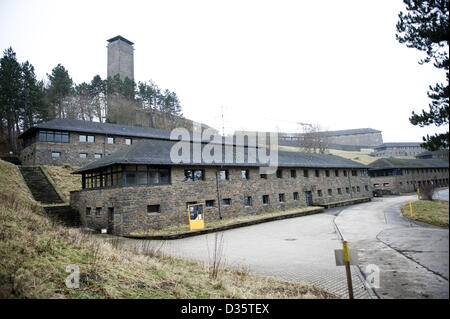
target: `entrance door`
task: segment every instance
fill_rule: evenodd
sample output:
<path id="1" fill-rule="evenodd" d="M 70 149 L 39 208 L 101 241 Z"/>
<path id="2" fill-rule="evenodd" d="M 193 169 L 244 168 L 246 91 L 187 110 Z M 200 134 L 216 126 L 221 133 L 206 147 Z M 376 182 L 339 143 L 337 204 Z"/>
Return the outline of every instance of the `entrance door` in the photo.
<path id="1" fill-rule="evenodd" d="M 309 206 L 313 206 L 312 196 L 312 192 L 310 191 L 305 191 L 306 205 Z"/>
<path id="2" fill-rule="evenodd" d="M 113 207 L 109 207 L 108 210 L 108 217 L 107 215 L 108 221 L 108 226 L 107 231 L 110 235 L 111 234 L 114 232 L 114 209 Z"/>

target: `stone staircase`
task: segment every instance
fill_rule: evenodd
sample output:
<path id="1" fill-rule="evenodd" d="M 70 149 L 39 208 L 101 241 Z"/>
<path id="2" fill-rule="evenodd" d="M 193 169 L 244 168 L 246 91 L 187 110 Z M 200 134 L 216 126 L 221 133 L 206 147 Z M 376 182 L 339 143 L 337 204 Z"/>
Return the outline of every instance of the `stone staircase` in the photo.
<path id="1" fill-rule="evenodd" d="M 20 171 L 23 177 L 35 200 L 40 202 L 43 204 L 53 204 L 64 203 L 53 186 L 48 180 L 44 174 L 39 166 L 19 166 Z"/>

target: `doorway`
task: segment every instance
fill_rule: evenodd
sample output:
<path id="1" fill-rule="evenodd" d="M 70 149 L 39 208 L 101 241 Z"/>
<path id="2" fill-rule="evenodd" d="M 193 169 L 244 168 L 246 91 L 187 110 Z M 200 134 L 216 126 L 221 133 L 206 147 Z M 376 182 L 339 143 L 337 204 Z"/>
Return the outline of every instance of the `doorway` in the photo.
<path id="1" fill-rule="evenodd" d="M 108 223 L 107 228 L 107 233 L 109 234 L 113 234 L 114 230 L 114 207 L 108 207 L 108 211 L 107 220 Z"/>
<path id="2" fill-rule="evenodd" d="M 306 206 L 313 206 L 312 193 L 311 191 L 305 191 Z"/>

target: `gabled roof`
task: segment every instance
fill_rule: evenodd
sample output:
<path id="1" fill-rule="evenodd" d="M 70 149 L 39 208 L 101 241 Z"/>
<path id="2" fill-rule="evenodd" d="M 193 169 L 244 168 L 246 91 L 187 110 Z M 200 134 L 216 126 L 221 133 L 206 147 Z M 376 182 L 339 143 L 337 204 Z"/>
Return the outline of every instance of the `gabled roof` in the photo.
<path id="1" fill-rule="evenodd" d="M 261 167 L 269 165 L 257 159 L 255 163 L 240 163 L 234 162 L 228 164 L 225 160 L 225 152 L 222 145 L 222 162 L 218 163 L 208 163 L 203 160 L 199 163 L 192 162 L 193 147 L 192 143 L 185 142 L 190 148 L 189 160 L 182 163 L 174 163 L 171 159 L 170 153 L 172 148 L 177 142 L 164 140 L 142 140 L 130 146 L 125 147 L 114 153 L 101 159 L 91 163 L 84 167 L 75 171 L 74 173 L 81 173 L 117 164 L 138 164 L 157 165 L 210 166 Z M 338 156 L 326 154 L 318 154 L 278 151 L 278 167 L 304 167 L 327 168 L 368 168 L 367 166 Z M 249 149 L 245 148 L 245 158 L 247 158 L 248 150 Z M 202 150 L 207 145 L 201 144 Z"/>
<path id="2" fill-rule="evenodd" d="M 369 164 L 370 170 L 384 169 L 397 168 L 448 168 L 450 163 L 437 159 L 406 159 L 396 158 L 390 157 L 392 158 L 382 158 L 375 161 Z"/>

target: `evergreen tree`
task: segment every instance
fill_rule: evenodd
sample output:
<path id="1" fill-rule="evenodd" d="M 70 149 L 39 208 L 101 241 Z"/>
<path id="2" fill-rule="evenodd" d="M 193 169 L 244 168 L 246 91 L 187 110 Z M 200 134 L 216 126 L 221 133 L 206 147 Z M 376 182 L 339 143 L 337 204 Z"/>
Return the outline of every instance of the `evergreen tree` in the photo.
<path id="1" fill-rule="evenodd" d="M 448 0 L 404 0 L 406 7 L 407 13 L 400 12 L 397 27 L 398 34 L 395 36 L 400 43 L 404 43 L 409 47 L 417 49 L 426 53 L 426 58 L 419 61 L 420 64 L 432 62 L 435 67 L 446 71 L 446 84 L 438 83 L 434 86 L 429 86 L 428 96 L 431 100 L 431 104 L 429 104 L 429 111 L 422 110 L 422 114 L 417 114 L 413 112 L 409 120 L 414 125 L 418 125 L 422 127 L 434 124 L 438 126 L 449 124 L 449 54 L 448 50 L 449 4 Z M 432 151 L 441 148 L 449 148 L 449 132 L 446 133 L 439 134 L 423 137 L 424 142 L 421 146 Z"/>
<path id="2" fill-rule="evenodd" d="M 68 71 L 60 63 L 53 69 L 51 75 L 47 74 L 50 84 L 47 90 L 47 96 L 49 104 L 50 104 L 53 118 L 57 117 L 62 118 L 66 117 L 66 105 L 68 102 L 66 98 L 72 93 L 73 87 L 73 82 L 69 75 Z"/>
<path id="3" fill-rule="evenodd" d="M 36 123 L 44 121 L 48 119 L 48 107 L 44 100 L 45 96 L 45 89 L 42 81 L 37 81 L 34 71 L 34 67 L 27 61 L 21 65 L 22 72 L 21 81 L 22 79 L 21 92 L 21 118 L 23 122 L 23 129 L 25 130 L 32 126 Z"/>
<path id="4" fill-rule="evenodd" d="M 16 58 L 16 54 L 11 47 L 4 51 L 4 55 L 0 61 L 0 116 L 2 124 L 5 122 L 7 129 L 9 144 L 13 151 L 18 151 L 17 135 L 20 131 L 19 125 L 21 101 L 21 89 L 22 85 L 21 78 L 22 72 L 21 67 Z"/>

